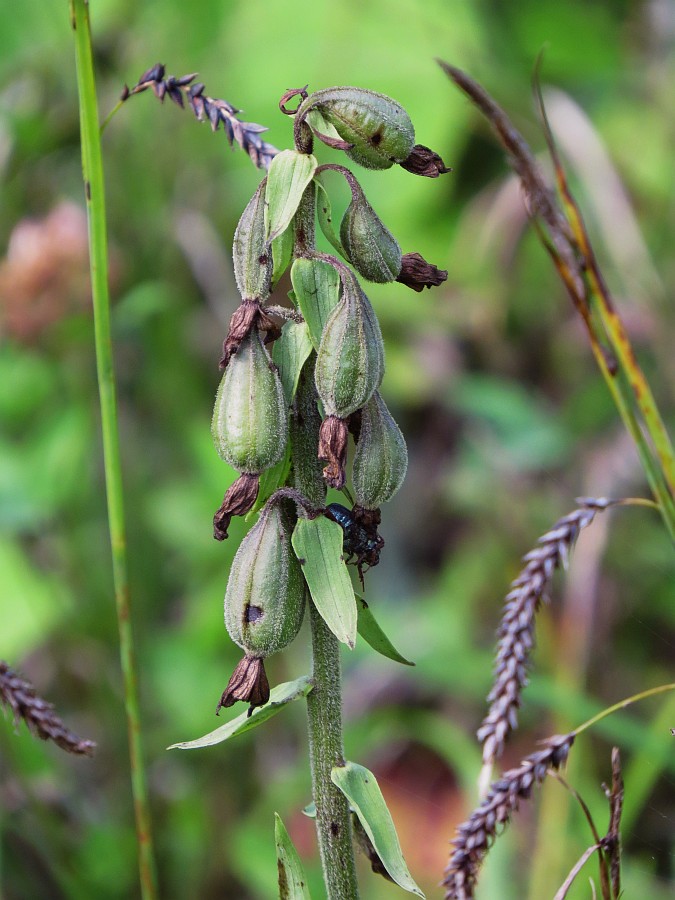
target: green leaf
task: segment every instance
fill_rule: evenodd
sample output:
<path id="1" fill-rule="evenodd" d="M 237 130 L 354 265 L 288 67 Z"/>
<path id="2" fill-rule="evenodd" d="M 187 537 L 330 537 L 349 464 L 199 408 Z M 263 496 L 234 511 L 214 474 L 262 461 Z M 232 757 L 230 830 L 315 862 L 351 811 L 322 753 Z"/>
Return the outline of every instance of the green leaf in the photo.
<path id="1" fill-rule="evenodd" d="M 272 288 L 276 285 L 280 278 L 287 268 L 290 262 L 292 254 L 294 242 L 293 229 L 287 228 L 279 236 L 272 241 L 273 270 L 271 284 Z"/>
<path id="2" fill-rule="evenodd" d="M 290 406 L 295 395 L 301 371 L 304 364 L 312 350 L 312 345 L 307 324 L 289 321 L 284 324 L 281 336 L 274 344 L 272 358 L 278 369 L 287 404 Z"/>
<path id="3" fill-rule="evenodd" d="M 307 117 L 308 124 L 314 129 L 324 135 L 341 141 L 340 135 L 332 124 L 326 119 L 318 108 L 311 109 Z"/>
<path id="4" fill-rule="evenodd" d="M 358 621 L 357 626 L 358 632 L 371 647 L 379 653 L 390 659 L 407 666 L 412 666 L 416 664 L 408 660 L 401 655 L 392 644 L 375 619 L 367 602 L 359 595 L 355 593 L 358 615 Z"/>
<path id="5" fill-rule="evenodd" d="M 249 521 L 264 505 L 267 500 L 276 489 L 284 485 L 288 477 L 291 466 L 291 448 L 290 441 L 288 441 L 284 455 L 281 460 L 271 467 L 263 471 L 260 476 L 258 494 L 254 505 L 245 518 L 245 521 Z"/>
<path id="6" fill-rule="evenodd" d="M 278 872 L 279 896 L 280 900 L 310 900 L 310 895 L 304 870 L 299 856 L 279 815 L 275 812 L 275 841 L 277 854 Z"/>
<path id="7" fill-rule="evenodd" d="M 265 197 L 266 207 L 266 230 L 268 241 L 272 242 L 288 228 L 298 207 L 304 191 L 311 181 L 317 166 L 317 161 L 313 155 L 300 153 L 294 150 L 284 150 L 273 158 L 268 174 Z"/>
<path id="8" fill-rule="evenodd" d="M 372 843 L 374 848 L 388 873 L 395 882 L 408 892 L 425 897 L 412 878 L 403 857 L 400 845 L 392 819 L 374 775 L 363 766 L 347 761 L 344 766 L 332 768 L 331 779 L 348 800 Z"/>
<path id="9" fill-rule="evenodd" d="M 314 801 L 311 801 L 307 806 L 302 809 L 302 813 L 308 818 L 315 819 L 317 814 L 316 805 Z"/>
<path id="10" fill-rule="evenodd" d="M 167 749 L 194 749 L 216 745 L 230 738 L 248 731 L 256 727 L 275 715 L 285 706 L 291 702 L 309 694 L 313 686 L 309 676 L 303 676 L 291 682 L 282 683 L 271 690 L 270 699 L 264 706 L 255 708 L 250 716 L 245 712 L 213 731 L 194 741 L 173 744 Z"/>
<path id="11" fill-rule="evenodd" d="M 309 329 L 310 338 L 315 349 L 318 350 L 325 324 L 338 302 L 340 279 L 339 274 L 333 266 L 320 260 L 300 258 L 295 260 L 291 270 L 291 278 L 296 301 Z"/>
<path id="12" fill-rule="evenodd" d="M 344 259 L 348 258 L 345 251 L 338 234 L 334 229 L 333 224 L 331 202 L 328 193 L 318 175 L 314 180 L 319 190 L 317 192 L 317 216 L 321 230 L 326 238 L 337 251 Z"/>
<path id="13" fill-rule="evenodd" d="M 341 527 L 323 516 L 310 520 L 302 517 L 296 524 L 292 538 L 293 547 L 300 562 L 316 608 L 334 635 L 353 649 L 356 638 L 357 612 L 353 587 L 342 555 L 343 535 Z"/>

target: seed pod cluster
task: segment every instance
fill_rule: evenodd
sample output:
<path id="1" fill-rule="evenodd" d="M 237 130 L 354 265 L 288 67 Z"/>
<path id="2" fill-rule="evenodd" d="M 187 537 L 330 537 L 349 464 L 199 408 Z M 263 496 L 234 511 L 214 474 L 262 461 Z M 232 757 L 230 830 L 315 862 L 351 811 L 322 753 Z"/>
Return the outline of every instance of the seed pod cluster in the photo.
<path id="1" fill-rule="evenodd" d="M 242 296 L 242 302 L 232 317 L 220 365 L 225 370 L 217 393 L 212 421 L 212 435 L 216 449 L 222 459 L 243 474 L 227 492 L 214 518 L 214 536 L 220 540 L 226 538 L 231 516 L 246 514 L 253 506 L 258 495 L 259 475 L 283 458 L 288 438 L 288 410 L 279 376 L 263 343 L 261 332 L 266 331 L 270 340 L 280 332 L 261 304 L 269 295 L 273 271 L 273 254 L 266 236 L 265 211 L 265 189 L 267 179 L 263 179 L 243 213 L 235 232 L 233 251 L 235 280 Z"/>
<path id="2" fill-rule="evenodd" d="M 389 169 L 393 164 L 433 177 L 446 169 L 437 154 L 414 145 L 414 129 L 406 110 L 388 96 L 357 88 L 337 87 L 307 95 L 306 90 L 290 91 L 282 98 L 282 111 L 295 115 L 296 150 L 282 152 L 244 211 L 234 236 L 234 271 L 242 302 L 231 321 L 220 364 L 224 371 L 216 399 L 212 423 L 213 440 L 220 457 L 242 474 L 228 491 L 213 523 L 216 538 L 226 538 L 230 518 L 252 510 L 265 471 L 263 498 L 272 494 L 234 556 L 225 595 L 225 624 L 232 640 L 245 651 L 220 700 L 219 708 L 243 699 L 251 708 L 265 704 L 271 695 L 263 660 L 290 644 L 301 627 L 308 589 L 291 541 L 292 517 L 285 505 L 291 496 L 309 518 L 325 513 L 343 528 L 343 554 L 354 562 L 363 581 L 363 569 L 377 564 L 384 542 L 379 533 L 380 507 L 398 492 L 407 469 L 407 449 L 402 435 L 379 392 L 384 373 L 384 346 L 378 320 L 355 272 L 347 264 L 315 250 L 316 189 L 312 179 L 322 168 L 338 169 L 348 180 L 353 195 L 341 222 L 339 238 L 332 229 L 329 200 L 323 200 L 318 219 L 329 241 L 363 279 L 381 283 L 399 281 L 417 290 L 442 282 L 447 274 L 426 263 L 419 254 L 403 254 L 396 239 L 377 216 L 351 172 L 341 166 L 320 166 L 311 154 L 313 135 L 343 152 L 356 163 L 370 169 Z M 289 258 L 293 245 L 292 292 L 294 311 L 273 311 L 297 322 L 274 351 L 278 371 L 264 345 L 279 335 L 265 302 Z M 345 485 L 349 433 L 356 443 L 352 471 L 355 504 L 351 510 L 333 502 L 324 508 L 326 485 L 340 490 Z M 286 109 L 285 102 L 299 93 L 303 99 L 297 111 Z M 272 244 L 284 237 L 288 252 L 276 252 L 276 271 Z"/>

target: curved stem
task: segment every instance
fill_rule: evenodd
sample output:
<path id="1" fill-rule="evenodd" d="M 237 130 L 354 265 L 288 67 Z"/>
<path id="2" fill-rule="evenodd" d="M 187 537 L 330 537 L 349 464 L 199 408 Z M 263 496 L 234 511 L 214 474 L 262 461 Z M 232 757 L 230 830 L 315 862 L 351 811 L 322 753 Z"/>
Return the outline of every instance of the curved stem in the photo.
<path id="1" fill-rule="evenodd" d="M 675 690 L 675 683 L 668 683 L 641 692 L 624 699 L 604 709 L 571 732 L 575 737 L 613 713 L 651 696 Z"/>
<path id="2" fill-rule="evenodd" d="M 354 200 L 360 200 L 363 196 L 363 192 L 357 179 L 349 169 L 342 165 L 331 163 L 319 165 L 315 174 L 318 175 L 325 171 L 336 171 L 344 177 L 348 184 Z"/>
<path id="3" fill-rule="evenodd" d="M 71 22 L 75 38 L 81 129 L 82 159 L 89 232 L 90 260 L 97 368 L 102 426 L 109 527 L 112 551 L 113 573 L 130 754 L 132 791 L 134 802 L 142 898 L 154 900 L 157 892 L 151 824 L 141 744 L 141 732 L 128 581 L 119 434 L 117 419 L 116 394 L 110 325 L 104 183 L 93 64 L 89 15 L 87 0 L 70 0 Z"/>

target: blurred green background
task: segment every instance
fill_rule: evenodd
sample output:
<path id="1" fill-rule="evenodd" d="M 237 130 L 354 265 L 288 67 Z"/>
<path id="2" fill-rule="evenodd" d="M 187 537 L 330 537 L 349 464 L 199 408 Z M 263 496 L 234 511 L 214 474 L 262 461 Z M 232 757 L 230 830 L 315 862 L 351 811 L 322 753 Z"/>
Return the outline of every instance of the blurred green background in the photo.
<path id="1" fill-rule="evenodd" d="M 643 477 L 565 294 L 525 218 L 518 189 L 483 122 L 433 62 L 438 56 L 468 71 L 499 99 L 537 152 L 544 148 L 529 89 L 534 60 L 545 46 L 543 78 L 550 117 L 607 277 L 671 428 L 675 377 L 672 236 L 675 230 L 675 4 L 670 0 L 559 3 L 555 0 L 298 3 L 91 0 L 101 116 L 113 108 L 122 87 L 160 59 L 174 75 L 198 70 L 208 93 L 244 109 L 244 119 L 269 125 L 268 139 L 280 149 L 291 143 L 291 122 L 277 111 L 278 99 L 287 87 L 351 84 L 387 93 L 406 105 L 420 141 L 433 147 L 455 171 L 435 182 L 402 171 L 356 172 L 372 204 L 403 246 L 450 271 L 444 287 L 417 295 L 397 285 L 369 289 L 388 347 L 383 394 L 409 441 L 410 469 L 404 489 L 383 513 L 383 561 L 367 577 L 367 598 L 392 640 L 418 667 L 403 670 L 360 645 L 345 657 L 346 753 L 375 772 L 392 810 L 411 871 L 429 897 L 437 896 L 453 830 L 475 804 L 480 757 L 473 735 L 484 713 L 501 602 L 523 554 L 582 495 L 646 495 Z M 239 656 L 222 625 L 222 601 L 230 560 L 247 525 L 237 521 L 225 545 L 212 541 L 210 520 L 234 474 L 216 457 L 209 429 L 221 341 L 238 301 L 229 251 L 238 217 L 261 177 L 246 157 L 176 107 L 146 94 L 131 99 L 104 133 L 114 325 L 139 676 L 163 898 L 269 898 L 277 895 L 272 812 L 279 811 L 304 858 L 314 897 L 323 896 L 312 823 L 299 812 L 310 798 L 304 713 L 300 703 L 251 734 L 210 750 L 167 753 L 167 745 L 215 728 L 214 707 Z M 88 282 L 73 47 L 66 2 L 4 2 L 0 44 L 0 655 L 34 682 L 78 733 L 99 742 L 94 760 L 70 758 L 6 723 L 0 731 L 0 895 L 8 899 L 137 897 L 136 856 L 108 541 Z M 630 508 L 605 514 L 582 536 L 567 577 L 555 581 L 551 606 L 540 615 L 535 672 L 504 765 L 514 764 L 548 734 L 564 731 L 619 698 L 674 678 L 675 608 L 672 549 L 656 513 Z M 675 708 L 662 698 L 613 717 L 574 746 L 565 778 L 584 796 L 604 834 L 611 745 L 620 745 L 626 770 L 625 897 L 666 898 L 675 885 Z M 592 838 L 579 807 L 551 780 L 497 843 L 485 867 L 479 896 L 487 900 L 550 898 Z M 306 631 L 291 648 L 268 663 L 273 684 L 308 671 Z M 362 896 L 377 899 L 398 893 L 362 864 Z M 590 897 L 591 863 L 569 897 Z M 336 176 L 330 185 L 338 216 L 347 194 Z M 343 161 L 319 146 L 321 161 Z"/>

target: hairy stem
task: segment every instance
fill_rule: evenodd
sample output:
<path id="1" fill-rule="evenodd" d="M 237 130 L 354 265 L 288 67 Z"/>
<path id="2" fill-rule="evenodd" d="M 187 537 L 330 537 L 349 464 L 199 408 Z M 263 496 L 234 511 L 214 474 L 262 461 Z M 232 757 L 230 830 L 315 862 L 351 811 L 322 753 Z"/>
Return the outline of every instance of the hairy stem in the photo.
<path id="1" fill-rule="evenodd" d="M 117 420 L 116 393 L 111 340 L 104 183 L 91 40 L 88 0 L 70 0 L 71 25 L 74 31 L 80 111 L 83 174 L 88 218 L 91 275 L 97 368 L 102 426 L 109 527 L 112 551 L 113 575 L 130 753 L 132 791 L 134 801 L 142 897 L 151 900 L 157 896 L 156 879 L 150 817 L 141 744 L 141 730 L 134 653 L 128 580 L 119 433 Z"/>
<path id="2" fill-rule="evenodd" d="M 309 747 L 313 797 L 316 807 L 316 825 L 327 900 L 355 900 L 358 894 L 348 801 L 331 780 L 331 769 L 344 764 L 342 730 L 341 662 L 339 642 L 326 625 L 310 598 L 309 603 L 312 635 L 313 689 L 307 698 Z M 319 426 L 313 375 L 315 354 L 311 355 L 304 367 L 292 419 L 292 458 L 295 484 L 314 504 L 323 505 L 325 494 L 325 484 L 316 454 Z M 299 257 L 315 250 L 316 186 L 311 182 L 301 199 L 294 223 L 294 257 Z"/>
<path id="3" fill-rule="evenodd" d="M 340 660 L 339 643 L 310 601 L 310 613 L 313 655 L 313 689 L 307 698 L 310 759 L 318 838 L 326 891 L 327 900 L 354 900 L 358 895 L 349 813 L 347 800 L 330 779 L 332 767 L 344 765 L 342 738 Z"/>

